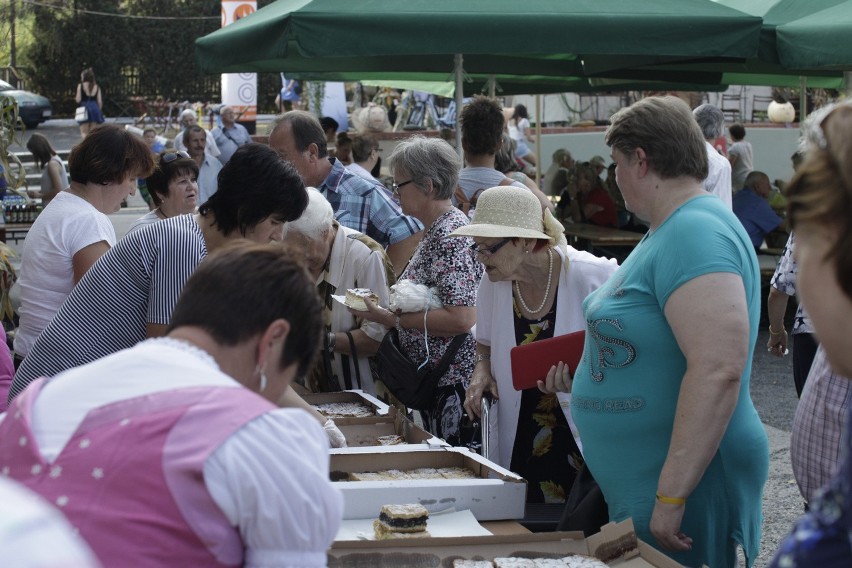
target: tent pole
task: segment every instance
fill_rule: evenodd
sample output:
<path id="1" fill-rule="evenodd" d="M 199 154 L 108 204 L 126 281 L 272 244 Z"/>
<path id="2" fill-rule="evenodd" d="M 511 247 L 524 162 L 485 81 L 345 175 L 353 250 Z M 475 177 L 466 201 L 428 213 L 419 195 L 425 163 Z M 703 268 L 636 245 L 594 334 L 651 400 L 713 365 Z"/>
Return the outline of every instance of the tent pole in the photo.
<path id="1" fill-rule="evenodd" d="M 463 157 L 461 137 L 461 129 L 459 125 L 459 118 L 462 110 L 463 102 L 463 54 L 454 54 L 455 99 L 456 109 L 455 134 L 456 148 L 459 156 Z"/>
<path id="2" fill-rule="evenodd" d="M 490 98 L 494 98 L 496 94 L 496 80 L 494 75 L 490 75 L 488 81 L 488 93 Z"/>
<path id="3" fill-rule="evenodd" d="M 800 76 L 799 80 L 800 84 L 800 93 L 799 112 L 800 116 L 799 119 L 800 129 L 803 128 L 805 120 L 807 116 L 807 97 L 806 92 L 807 78 L 804 76 Z"/>
<path id="4" fill-rule="evenodd" d="M 535 99 L 536 103 L 536 123 L 535 136 L 536 140 L 535 147 L 536 162 L 535 173 L 535 184 L 540 187 L 541 183 L 541 118 L 542 102 L 541 95 L 537 94 Z"/>

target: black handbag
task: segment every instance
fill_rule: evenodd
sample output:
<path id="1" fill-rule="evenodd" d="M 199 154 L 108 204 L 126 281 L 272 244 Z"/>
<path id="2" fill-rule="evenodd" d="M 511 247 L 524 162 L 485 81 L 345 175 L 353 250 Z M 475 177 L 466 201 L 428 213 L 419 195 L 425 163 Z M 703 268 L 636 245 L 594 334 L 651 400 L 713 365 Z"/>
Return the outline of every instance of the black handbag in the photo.
<path id="1" fill-rule="evenodd" d="M 393 327 L 384 337 L 376 355 L 379 376 L 392 394 L 408 407 L 417 410 L 430 410 L 435 403 L 435 392 L 439 379 L 444 375 L 458 350 L 469 334 L 460 334 L 455 336 L 437 365 L 431 369 L 426 366 L 419 370 L 417 364 L 411 361 L 400 349 L 398 330 Z"/>

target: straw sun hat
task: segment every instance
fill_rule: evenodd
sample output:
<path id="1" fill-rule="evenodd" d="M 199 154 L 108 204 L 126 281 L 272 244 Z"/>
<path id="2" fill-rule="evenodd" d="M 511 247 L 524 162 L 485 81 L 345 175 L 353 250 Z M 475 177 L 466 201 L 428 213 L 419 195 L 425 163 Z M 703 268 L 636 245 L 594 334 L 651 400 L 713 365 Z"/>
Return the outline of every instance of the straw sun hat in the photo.
<path id="1" fill-rule="evenodd" d="M 478 198 L 472 222 L 453 231 L 450 236 L 463 236 L 493 238 L 514 237 L 536 239 L 549 239 L 552 244 L 561 244 L 564 238 L 562 225 L 547 211 L 543 212 L 541 203 L 529 189 L 512 186 L 497 186 L 483 191 Z"/>

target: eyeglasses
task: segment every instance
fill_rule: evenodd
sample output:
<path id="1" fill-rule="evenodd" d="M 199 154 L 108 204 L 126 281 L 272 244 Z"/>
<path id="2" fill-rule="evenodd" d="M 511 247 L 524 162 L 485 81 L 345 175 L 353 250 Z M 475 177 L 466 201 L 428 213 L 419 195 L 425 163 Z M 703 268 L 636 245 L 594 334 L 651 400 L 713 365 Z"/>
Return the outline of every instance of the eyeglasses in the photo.
<path id="1" fill-rule="evenodd" d="M 392 185 L 392 190 L 394 195 L 398 195 L 399 193 L 399 189 L 404 186 L 413 182 L 414 180 L 415 179 L 411 179 L 400 183 L 395 183 L 395 181 Z"/>
<path id="2" fill-rule="evenodd" d="M 486 256 L 490 256 L 494 254 L 498 251 L 509 242 L 512 240 L 511 236 L 503 239 L 494 245 L 490 247 L 484 247 L 476 243 L 469 246 L 469 249 L 475 254 L 481 254 Z"/>
<path id="3" fill-rule="evenodd" d="M 166 164 L 170 163 L 180 158 L 192 159 L 191 157 L 187 152 L 183 151 L 176 151 L 161 155 L 161 163 Z"/>

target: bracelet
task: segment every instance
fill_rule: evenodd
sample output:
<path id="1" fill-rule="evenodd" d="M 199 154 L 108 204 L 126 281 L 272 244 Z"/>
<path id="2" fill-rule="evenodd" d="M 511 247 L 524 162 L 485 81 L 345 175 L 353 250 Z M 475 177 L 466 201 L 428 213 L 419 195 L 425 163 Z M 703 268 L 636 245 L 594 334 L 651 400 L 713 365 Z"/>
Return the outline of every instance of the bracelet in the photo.
<path id="1" fill-rule="evenodd" d="M 395 327 L 401 330 L 402 329 L 401 322 L 401 314 L 397 313 L 396 315 L 395 313 Z"/>
<path id="2" fill-rule="evenodd" d="M 487 361 L 491 359 L 490 354 L 484 353 L 477 353 L 475 360 L 476 365 L 477 364 L 483 361 Z"/>
<path id="3" fill-rule="evenodd" d="M 770 323 L 768 327 L 768 328 L 770 335 L 774 335 L 775 336 L 780 335 L 787 332 L 782 323 L 782 329 L 779 331 L 773 331 L 771 323 Z"/>
<path id="4" fill-rule="evenodd" d="M 678 497 L 670 497 L 664 496 L 659 493 L 656 493 L 656 500 L 662 503 L 683 506 L 686 502 L 686 498 Z"/>
<path id="5" fill-rule="evenodd" d="M 327 349 L 328 353 L 333 353 L 335 349 L 336 343 L 336 336 L 335 332 L 330 331 L 327 335 L 328 344 Z"/>

